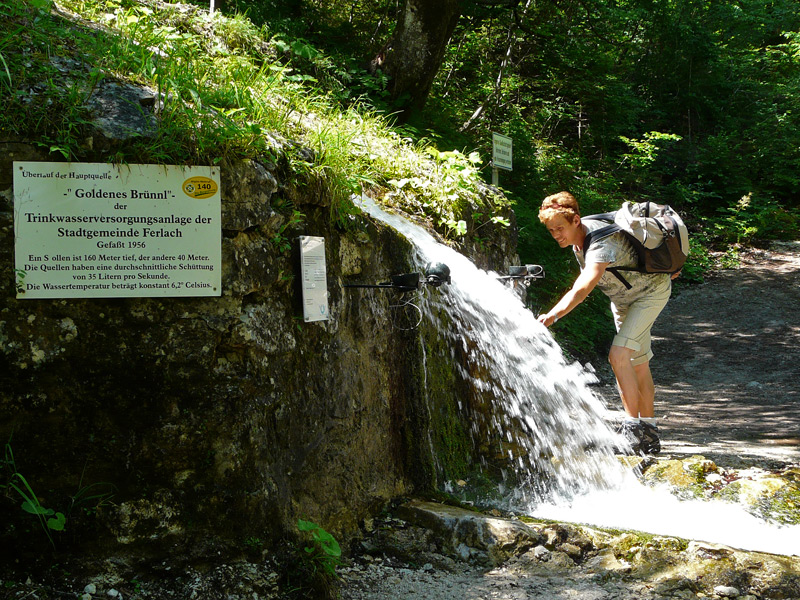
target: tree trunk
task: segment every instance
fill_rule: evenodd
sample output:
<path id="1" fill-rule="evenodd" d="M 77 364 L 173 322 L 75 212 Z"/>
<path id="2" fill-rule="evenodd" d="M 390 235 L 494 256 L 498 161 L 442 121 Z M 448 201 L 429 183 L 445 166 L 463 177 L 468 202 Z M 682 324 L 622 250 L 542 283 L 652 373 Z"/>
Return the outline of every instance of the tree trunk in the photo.
<path id="1" fill-rule="evenodd" d="M 390 78 L 389 88 L 392 98 L 399 106 L 403 112 L 403 117 L 407 117 L 409 113 L 424 106 L 434 79 L 443 61 L 446 48 L 461 12 L 460 0 L 406 0 L 403 8 L 400 13 L 395 31 L 387 47 L 375 60 Z"/>

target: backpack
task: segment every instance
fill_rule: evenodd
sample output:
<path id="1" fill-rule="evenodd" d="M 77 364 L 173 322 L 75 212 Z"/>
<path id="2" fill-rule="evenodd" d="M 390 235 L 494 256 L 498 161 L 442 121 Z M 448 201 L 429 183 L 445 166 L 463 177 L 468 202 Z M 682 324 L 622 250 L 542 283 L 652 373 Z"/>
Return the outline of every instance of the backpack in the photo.
<path id="1" fill-rule="evenodd" d="M 582 251 L 587 252 L 592 241 L 604 238 L 621 230 L 635 249 L 638 259 L 637 267 L 612 267 L 608 269 L 616 277 L 630 290 L 631 286 L 618 271 L 623 270 L 651 273 L 675 273 L 681 270 L 689 254 L 688 230 L 682 219 L 670 206 L 647 202 L 638 203 L 624 202 L 619 210 L 608 213 L 587 216 L 581 218 L 604 221 L 610 224 L 587 233 Z"/>

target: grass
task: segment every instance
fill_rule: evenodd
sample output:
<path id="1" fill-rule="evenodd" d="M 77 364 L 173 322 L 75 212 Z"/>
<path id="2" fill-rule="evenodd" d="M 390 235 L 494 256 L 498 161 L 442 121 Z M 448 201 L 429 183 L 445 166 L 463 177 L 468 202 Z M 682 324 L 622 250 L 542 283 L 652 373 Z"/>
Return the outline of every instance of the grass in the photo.
<path id="1" fill-rule="evenodd" d="M 267 27 L 258 28 L 242 15 L 229 17 L 190 5 L 143 0 L 0 0 L 0 31 L 10 32 L 0 37 L 0 89 L 11 97 L 0 119 L 1 132 L 31 140 L 68 160 L 97 160 L 86 140 L 92 135 L 86 101 L 105 80 L 119 80 L 151 87 L 159 97 L 158 132 L 152 137 L 134 139 L 115 148 L 114 153 L 99 160 L 169 164 L 217 164 L 234 158 L 285 159 L 298 176 L 316 176 L 324 182 L 332 199 L 332 218 L 341 225 L 353 211 L 350 197 L 366 189 L 380 189 L 379 194 L 410 213 L 424 215 L 454 238 L 466 234 L 458 220 L 459 212 L 473 205 L 490 214 L 505 201 L 498 196 L 486 200 L 479 192 L 478 158 L 457 152 L 441 152 L 426 142 L 415 142 L 395 131 L 385 117 L 355 101 L 343 108 L 312 76 L 294 71 L 284 39 L 272 39 Z M 404 181 L 414 185 L 397 186 Z"/>

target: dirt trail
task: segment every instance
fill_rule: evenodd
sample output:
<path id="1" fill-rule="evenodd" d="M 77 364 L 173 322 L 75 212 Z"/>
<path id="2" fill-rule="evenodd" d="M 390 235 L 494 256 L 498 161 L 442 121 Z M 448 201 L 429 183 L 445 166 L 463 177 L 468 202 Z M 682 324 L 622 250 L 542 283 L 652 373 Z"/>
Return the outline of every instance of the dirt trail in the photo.
<path id="1" fill-rule="evenodd" d="M 742 468 L 753 465 L 776 467 L 800 463 L 800 242 L 774 244 L 771 249 L 750 251 L 743 256 L 740 268 L 717 272 L 702 285 L 685 288 L 671 300 L 654 326 L 652 369 L 656 383 L 656 414 L 662 434 L 664 455 L 701 454 L 723 466 Z M 619 400 L 612 385 L 603 385 L 599 391 L 610 407 L 618 408 Z"/>

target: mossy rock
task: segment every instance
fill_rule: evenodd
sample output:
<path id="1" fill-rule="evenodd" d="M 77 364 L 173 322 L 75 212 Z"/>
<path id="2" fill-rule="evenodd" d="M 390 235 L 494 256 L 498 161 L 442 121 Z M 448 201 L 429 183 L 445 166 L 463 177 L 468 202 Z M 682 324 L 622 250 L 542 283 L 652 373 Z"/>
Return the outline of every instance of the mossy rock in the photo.
<path id="1" fill-rule="evenodd" d="M 695 485 L 704 483 L 706 474 L 715 471 L 717 467 L 713 462 L 702 457 L 698 456 L 683 460 L 674 460 L 659 461 L 654 465 L 648 468 L 643 474 L 645 482 L 652 483 L 666 483 L 676 488 L 694 490 Z"/>
<path id="2" fill-rule="evenodd" d="M 761 494 L 756 497 L 754 504 L 757 513 L 761 518 L 784 525 L 800 524 L 800 486 L 778 479 L 779 485 L 774 481 L 770 481 L 768 485 L 763 488 Z"/>
<path id="3" fill-rule="evenodd" d="M 786 481 L 776 476 L 772 476 L 750 480 L 741 480 L 740 484 L 739 501 L 749 505 L 756 505 L 766 499 L 774 496 L 783 488 L 787 485 Z"/>

